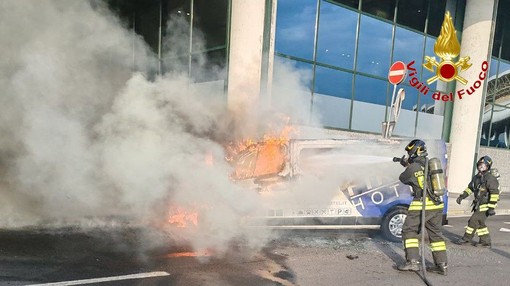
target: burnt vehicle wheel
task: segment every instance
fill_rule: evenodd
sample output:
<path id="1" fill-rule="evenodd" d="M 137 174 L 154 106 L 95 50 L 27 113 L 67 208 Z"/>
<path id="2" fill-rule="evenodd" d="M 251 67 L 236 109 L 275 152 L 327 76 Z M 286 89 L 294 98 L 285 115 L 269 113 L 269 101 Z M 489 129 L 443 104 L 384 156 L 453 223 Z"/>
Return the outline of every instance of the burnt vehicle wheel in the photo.
<path id="1" fill-rule="evenodd" d="M 381 231 L 384 237 L 388 240 L 394 242 L 401 242 L 402 238 L 402 229 L 405 219 L 407 215 L 407 208 L 401 206 L 397 206 L 389 211 L 384 217 L 381 224 Z"/>

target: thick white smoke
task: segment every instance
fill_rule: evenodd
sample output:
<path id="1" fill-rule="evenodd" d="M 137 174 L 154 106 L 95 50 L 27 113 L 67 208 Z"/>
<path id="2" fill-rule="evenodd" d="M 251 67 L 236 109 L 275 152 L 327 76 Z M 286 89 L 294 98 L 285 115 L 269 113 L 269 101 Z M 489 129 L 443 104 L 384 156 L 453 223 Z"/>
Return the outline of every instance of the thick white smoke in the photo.
<path id="1" fill-rule="evenodd" d="M 172 239 L 184 239 L 198 249 L 213 248 L 221 252 L 234 239 L 244 239 L 252 246 L 263 245 L 265 235 L 258 230 L 245 229 L 242 224 L 244 217 L 257 210 L 259 198 L 256 193 L 243 190 L 228 179 L 232 170 L 225 160 L 225 154 L 220 138 L 229 131 L 223 94 L 202 94 L 203 89 L 190 84 L 190 79 L 177 73 L 165 75 L 149 82 L 143 73 L 132 72 L 134 62 L 139 71 L 155 68 L 153 56 L 140 37 L 127 30 L 100 4 L 91 5 L 89 1 L 13 1 L 0 1 L 0 35 L 2 39 L 0 65 L 0 134 L 0 193 L 2 200 L 0 207 L 0 228 L 51 225 L 82 225 L 113 218 L 126 219 L 136 225 L 147 225 L 168 230 Z M 199 224 L 185 229 L 165 225 L 167 218 L 181 208 L 198 213 Z M 133 44 L 137 51 L 137 60 L 133 60 Z"/>
<path id="2" fill-rule="evenodd" d="M 310 117 L 310 100 L 304 84 L 309 78 L 287 65 L 277 64 L 269 104 L 242 109 L 252 111 L 248 114 L 227 114 L 225 95 L 192 83 L 187 74 L 169 73 L 148 81 L 144 71 L 157 69 L 154 56 L 142 39 L 123 27 L 117 18 L 100 4 L 91 5 L 89 1 L 45 0 L 2 0 L 0 4 L 0 88 L 0 213 L 0 228 L 49 225 L 86 225 L 114 218 L 167 231 L 171 239 L 182 240 L 201 250 L 211 248 L 220 253 L 226 250 L 231 242 L 241 240 L 251 247 L 262 247 L 270 236 L 268 231 L 246 227 L 245 218 L 261 211 L 263 196 L 243 188 L 229 179 L 232 169 L 225 160 L 224 141 L 240 135 L 260 138 L 263 132 L 279 130 L 280 115 L 290 116 L 292 123 L 318 125 L 318 120 Z M 328 205 L 339 189 L 338 182 L 371 169 L 333 162 L 327 172 L 302 178 L 288 194 L 274 194 L 273 203 Z M 168 23 L 169 34 L 163 46 L 169 55 L 187 50 L 178 45 L 179 31 L 189 31 L 185 21 L 177 19 Z M 181 209 L 198 213 L 198 225 L 194 226 L 191 219 L 187 221 L 189 227 L 181 228 L 168 223 L 168 218 Z M 366 146 L 351 146 L 353 155 L 361 148 L 367 151 Z M 198 68 L 208 60 L 204 58 L 196 61 Z M 252 126 L 257 126 L 255 134 L 249 134 Z M 233 123 L 231 118 L 242 119 Z M 138 52 L 133 60 L 133 50 Z M 391 159 L 392 154 L 382 154 Z"/>

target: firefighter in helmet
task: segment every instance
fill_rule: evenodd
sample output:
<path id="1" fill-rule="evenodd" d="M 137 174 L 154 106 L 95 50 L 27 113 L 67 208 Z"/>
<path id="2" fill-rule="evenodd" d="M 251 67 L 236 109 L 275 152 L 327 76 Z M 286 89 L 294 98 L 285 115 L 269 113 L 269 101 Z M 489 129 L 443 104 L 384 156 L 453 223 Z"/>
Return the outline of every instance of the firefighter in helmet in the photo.
<path id="1" fill-rule="evenodd" d="M 402 231 L 402 236 L 406 259 L 406 263 L 397 266 L 397 269 L 403 271 L 419 271 L 421 266 L 419 249 L 420 245 L 420 230 L 422 219 L 421 215 L 422 207 L 422 197 L 425 196 L 425 217 L 423 221 L 429 238 L 433 258 L 435 263 L 434 267 L 427 268 L 428 271 L 437 273 L 447 275 L 447 263 L 446 244 L 441 231 L 442 221 L 442 213 L 444 206 L 441 198 L 435 195 L 430 189 L 430 184 L 428 184 L 427 190 L 424 191 L 425 173 L 425 166 L 428 162 L 425 142 L 418 139 L 414 139 L 404 148 L 407 152 L 408 156 L 403 156 L 400 162 L 406 169 L 400 174 L 399 179 L 402 183 L 411 186 L 412 190 L 413 199 L 409 207 Z"/>
<path id="2" fill-rule="evenodd" d="M 464 244 L 471 243 L 473 237 L 476 233 L 479 238 L 479 243 L 474 245 L 478 245 L 489 248 L 491 247 L 491 240 L 488 228 L 485 222 L 488 216 L 495 215 L 495 208 L 499 199 L 499 184 L 498 180 L 491 171 L 492 163 L 492 159 L 488 156 L 482 156 L 477 163 L 477 168 L 478 172 L 472 179 L 468 186 L 460 195 L 456 201 L 460 205 L 462 200 L 473 194 L 474 198 L 472 205 L 472 211 L 473 213 L 468 222 L 468 225 L 463 236 L 458 242 L 458 244 Z"/>

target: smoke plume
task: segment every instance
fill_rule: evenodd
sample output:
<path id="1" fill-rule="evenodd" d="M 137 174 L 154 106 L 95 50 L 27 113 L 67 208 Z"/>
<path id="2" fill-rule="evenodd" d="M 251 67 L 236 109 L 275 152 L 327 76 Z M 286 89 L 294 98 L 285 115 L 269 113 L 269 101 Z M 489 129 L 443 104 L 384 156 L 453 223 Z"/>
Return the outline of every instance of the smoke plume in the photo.
<path id="1" fill-rule="evenodd" d="M 292 186 L 293 192 L 286 194 L 275 193 L 269 206 L 258 193 L 246 189 L 230 180 L 233 169 L 225 159 L 225 142 L 245 137 L 261 138 L 265 132 L 279 130 L 286 123 L 319 125 L 319 119 L 310 118 L 310 100 L 305 88 L 308 77 L 287 64 L 276 64 L 272 90 L 264 104 L 243 108 L 244 114 L 227 112 L 223 82 L 195 84 L 188 76 L 187 69 L 179 70 L 181 62 L 174 61 L 174 72 L 153 76 L 158 69 L 156 57 L 140 36 L 128 29 L 100 2 L 56 0 L 13 0 L 0 2 L 0 52 L 0 135 L 0 228 L 15 228 L 31 226 L 102 225 L 106 221 L 119 220 L 164 231 L 165 236 L 147 236 L 157 240 L 145 242 L 163 243 L 168 239 L 189 243 L 197 250 L 212 249 L 221 255 L 233 241 L 242 241 L 251 248 L 262 247 L 272 235 L 268 231 L 246 227 L 246 218 L 260 213 L 261 209 L 280 203 L 289 207 L 294 204 L 311 203 L 321 206 L 328 205 L 339 189 L 338 182 L 359 174 L 358 170 L 371 171 L 359 165 L 354 166 L 340 156 L 325 172 L 303 177 Z M 180 32 L 190 31 L 185 20 L 171 18 L 167 24 L 168 36 L 162 46 L 168 56 L 177 55 L 188 49 L 179 46 Z M 198 74 L 225 73 L 221 68 L 210 68 L 205 57 L 194 61 L 195 69 L 204 68 Z M 379 163 L 385 155 L 389 163 L 394 154 L 378 154 L 363 164 Z M 314 163 L 337 158 L 332 154 L 309 161 L 313 170 L 321 171 Z M 177 217 L 186 227 L 168 221 Z M 354 155 L 361 146 L 355 146 L 348 153 Z M 282 115 L 289 116 L 290 121 L 281 120 Z"/>
<path id="2" fill-rule="evenodd" d="M 229 179 L 232 169 L 225 159 L 224 144 L 232 134 L 244 134 L 243 124 L 257 124 L 267 127 L 273 118 L 263 119 L 276 110 L 267 106 L 245 117 L 253 122 L 232 122 L 232 117 L 226 110 L 224 93 L 211 91 L 207 85 L 193 84 L 186 72 L 172 72 L 148 80 L 148 75 L 157 70 L 156 58 L 141 38 L 128 29 L 101 2 L 53 0 L 31 1 L 0 1 L 0 36 L 2 40 L 0 64 L 0 107 L 0 193 L 2 200 L 0 207 L 0 228 L 15 228 L 33 226 L 98 225 L 110 219 L 126 220 L 135 225 L 151 226 L 166 231 L 171 239 L 188 242 L 197 249 L 214 249 L 221 254 L 233 240 L 241 239 L 252 247 L 261 247 L 269 236 L 268 232 L 246 228 L 243 223 L 245 218 L 259 211 L 261 205 L 259 196 L 238 186 Z M 189 30 L 180 19 L 171 19 L 167 26 L 172 33 L 162 45 L 169 55 L 184 50 L 175 43 L 176 33 Z M 192 218 L 184 217 L 187 227 L 181 228 L 168 222 L 169 218 L 184 211 L 194 213 L 199 221 L 195 227 Z M 302 101 L 301 93 L 287 92 L 275 101 L 280 103 Z M 288 73 L 286 90 L 300 89 L 299 75 Z M 298 120 L 306 105 L 295 104 L 298 108 L 280 109 Z M 196 61 L 198 68 L 208 61 L 204 58 Z M 220 68 L 202 72 L 224 72 Z"/>

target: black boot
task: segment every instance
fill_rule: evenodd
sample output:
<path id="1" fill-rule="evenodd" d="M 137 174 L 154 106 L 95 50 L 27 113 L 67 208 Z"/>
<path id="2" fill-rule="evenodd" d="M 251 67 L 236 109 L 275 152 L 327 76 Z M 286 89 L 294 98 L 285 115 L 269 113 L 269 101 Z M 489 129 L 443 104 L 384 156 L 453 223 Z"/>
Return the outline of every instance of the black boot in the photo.
<path id="1" fill-rule="evenodd" d="M 447 263 L 439 263 L 432 267 L 427 267 L 426 269 L 427 271 L 447 276 Z"/>
<path id="2" fill-rule="evenodd" d="M 491 243 L 480 243 L 476 244 L 477 247 L 490 248 L 491 248 Z"/>
<path id="3" fill-rule="evenodd" d="M 420 271 L 420 263 L 418 260 L 412 259 L 413 260 L 408 261 L 404 264 L 397 266 L 397 269 L 401 271 Z"/>

